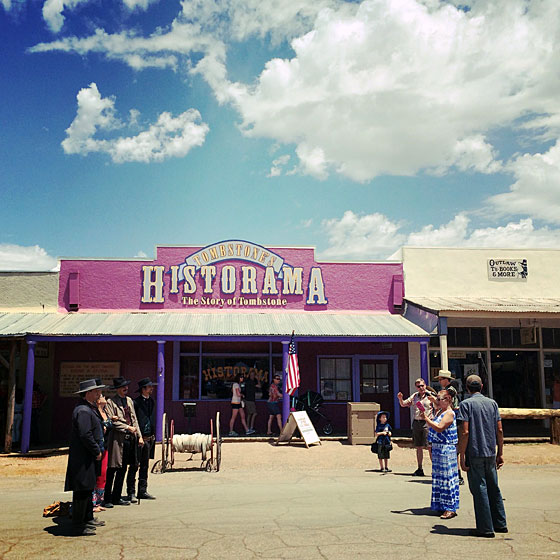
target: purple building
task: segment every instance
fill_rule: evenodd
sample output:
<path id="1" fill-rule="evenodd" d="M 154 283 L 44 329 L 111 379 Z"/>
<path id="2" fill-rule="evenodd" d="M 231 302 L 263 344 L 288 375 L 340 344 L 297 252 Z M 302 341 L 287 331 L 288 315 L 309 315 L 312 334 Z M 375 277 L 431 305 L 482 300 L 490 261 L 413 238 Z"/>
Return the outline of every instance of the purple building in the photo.
<path id="1" fill-rule="evenodd" d="M 197 403 L 191 429 L 208 432 L 209 419 L 219 410 L 226 421 L 230 418 L 231 385 L 236 374 L 254 371 L 260 386 L 257 390 L 257 431 L 264 433 L 268 416 L 265 403 L 272 374 L 285 370 L 289 340 L 293 330 L 297 348 L 301 377 L 300 394 L 309 390 L 322 394 L 336 433 L 346 433 L 346 402 L 374 401 L 392 413 L 394 427 L 409 426 L 409 411 L 399 409 L 396 392 L 410 393 L 411 380 L 421 374 L 427 379 L 427 347 L 430 335 L 419 316 L 409 320 L 403 316 L 403 269 L 401 263 L 344 263 L 316 262 L 313 248 L 264 247 L 248 241 L 229 240 L 202 247 L 158 247 L 155 260 L 61 259 L 56 313 L 10 313 L 0 317 L 0 333 L 27 342 L 27 358 L 25 362 L 26 399 L 22 449 L 29 443 L 30 403 L 35 371 L 35 347 L 48 343 L 51 352 L 50 369 L 52 411 L 50 418 L 50 438 L 64 441 L 79 379 L 101 377 L 107 384 L 120 375 L 132 380 L 131 393 L 136 389 L 136 381 L 148 376 L 157 381 L 158 423 L 164 410 L 174 420 L 178 431 L 186 430 L 187 422 L 183 414 L 183 402 Z"/>

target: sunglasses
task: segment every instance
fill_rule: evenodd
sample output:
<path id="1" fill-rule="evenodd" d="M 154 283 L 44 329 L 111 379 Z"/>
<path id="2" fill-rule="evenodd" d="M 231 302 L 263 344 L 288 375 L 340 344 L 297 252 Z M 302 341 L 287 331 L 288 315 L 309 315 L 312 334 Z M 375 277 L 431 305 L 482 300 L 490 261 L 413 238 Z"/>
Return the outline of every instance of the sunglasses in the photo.
<path id="1" fill-rule="evenodd" d="M 425 387 L 425 385 L 416 385 L 416 388 L 421 388 Z"/>
<path id="2" fill-rule="evenodd" d="M 449 400 L 449 397 L 445 397 L 441 398 L 442 397 L 437 397 L 436 400 L 439 401 L 445 400 Z"/>

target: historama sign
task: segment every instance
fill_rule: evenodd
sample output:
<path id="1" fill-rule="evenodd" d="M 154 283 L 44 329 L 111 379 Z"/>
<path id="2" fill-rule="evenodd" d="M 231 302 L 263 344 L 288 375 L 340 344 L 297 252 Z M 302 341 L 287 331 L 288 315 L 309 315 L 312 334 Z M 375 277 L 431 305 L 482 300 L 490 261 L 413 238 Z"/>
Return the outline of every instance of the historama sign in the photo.
<path id="1" fill-rule="evenodd" d="M 164 274 L 169 275 L 169 294 L 180 294 L 182 305 L 198 307 L 282 307 L 288 304 L 287 296 L 300 296 L 306 293 L 306 305 L 326 305 L 325 287 L 320 267 L 310 267 L 304 293 L 304 268 L 299 266 L 291 266 L 285 262 L 282 256 L 253 243 L 235 240 L 217 243 L 199 250 L 185 257 L 184 262 L 172 265 L 166 271 L 164 265 L 143 266 L 142 303 L 164 303 Z M 265 270 L 261 280 L 257 275 L 257 267 Z M 202 295 L 195 297 L 199 289 L 202 285 Z M 241 266 L 235 267 L 232 262 L 240 262 Z M 217 263 L 225 263 L 220 268 Z"/>
<path id="2" fill-rule="evenodd" d="M 325 311 L 350 310 L 392 312 L 402 304 L 402 265 L 398 263 L 369 263 L 317 262 L 313 247 L 266 247 L 253 242 L 240 240 L 227 240 L 204 246 L 158 246 L 155 259 L 61 259 L 59 295 L 59 307 L 61 311 L 217 311 Z"/>

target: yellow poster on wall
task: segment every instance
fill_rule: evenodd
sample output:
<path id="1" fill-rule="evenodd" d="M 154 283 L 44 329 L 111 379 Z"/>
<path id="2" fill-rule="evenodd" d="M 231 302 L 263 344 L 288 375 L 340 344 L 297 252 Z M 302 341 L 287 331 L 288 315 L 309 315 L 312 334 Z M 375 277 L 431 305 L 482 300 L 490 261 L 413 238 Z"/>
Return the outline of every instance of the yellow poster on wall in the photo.
<path id="1" fill-rule="evenodd" d="M 100 378 L 105 385 L 112 386 L 113 382 L 112 380 L 120 375 L 120 362 L 63 362 L 60 364 L 59 387 L 59 396 L 64 397 L 77 397 L 76 392 L 79 388 L 79 382 L 89 379 Z"/>

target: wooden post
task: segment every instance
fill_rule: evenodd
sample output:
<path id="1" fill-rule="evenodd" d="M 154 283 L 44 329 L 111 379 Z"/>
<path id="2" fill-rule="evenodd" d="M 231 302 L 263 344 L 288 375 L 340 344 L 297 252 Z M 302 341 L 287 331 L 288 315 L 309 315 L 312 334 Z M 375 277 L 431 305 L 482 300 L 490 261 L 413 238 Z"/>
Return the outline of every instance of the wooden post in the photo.
<path id="1" fill-rule="evenodd" d="M 553 444 L 560 445 L 560 417 L 556 415 L 556 417 L 551 418 L 551 437 L 550 441 L 552 445 Z"/>
<path id="2" fill-rule="evenodd" d="M 11 344 L 8 381 L 8 391 L 7 412 L 6 417 L 5 440 L 4 449 L 5 453 L 10 453 L 12 449 L 12 432 L 14 412 L 16 379 L 15 378 L 16 346 L 16 342 L 14 339 Z"/>

